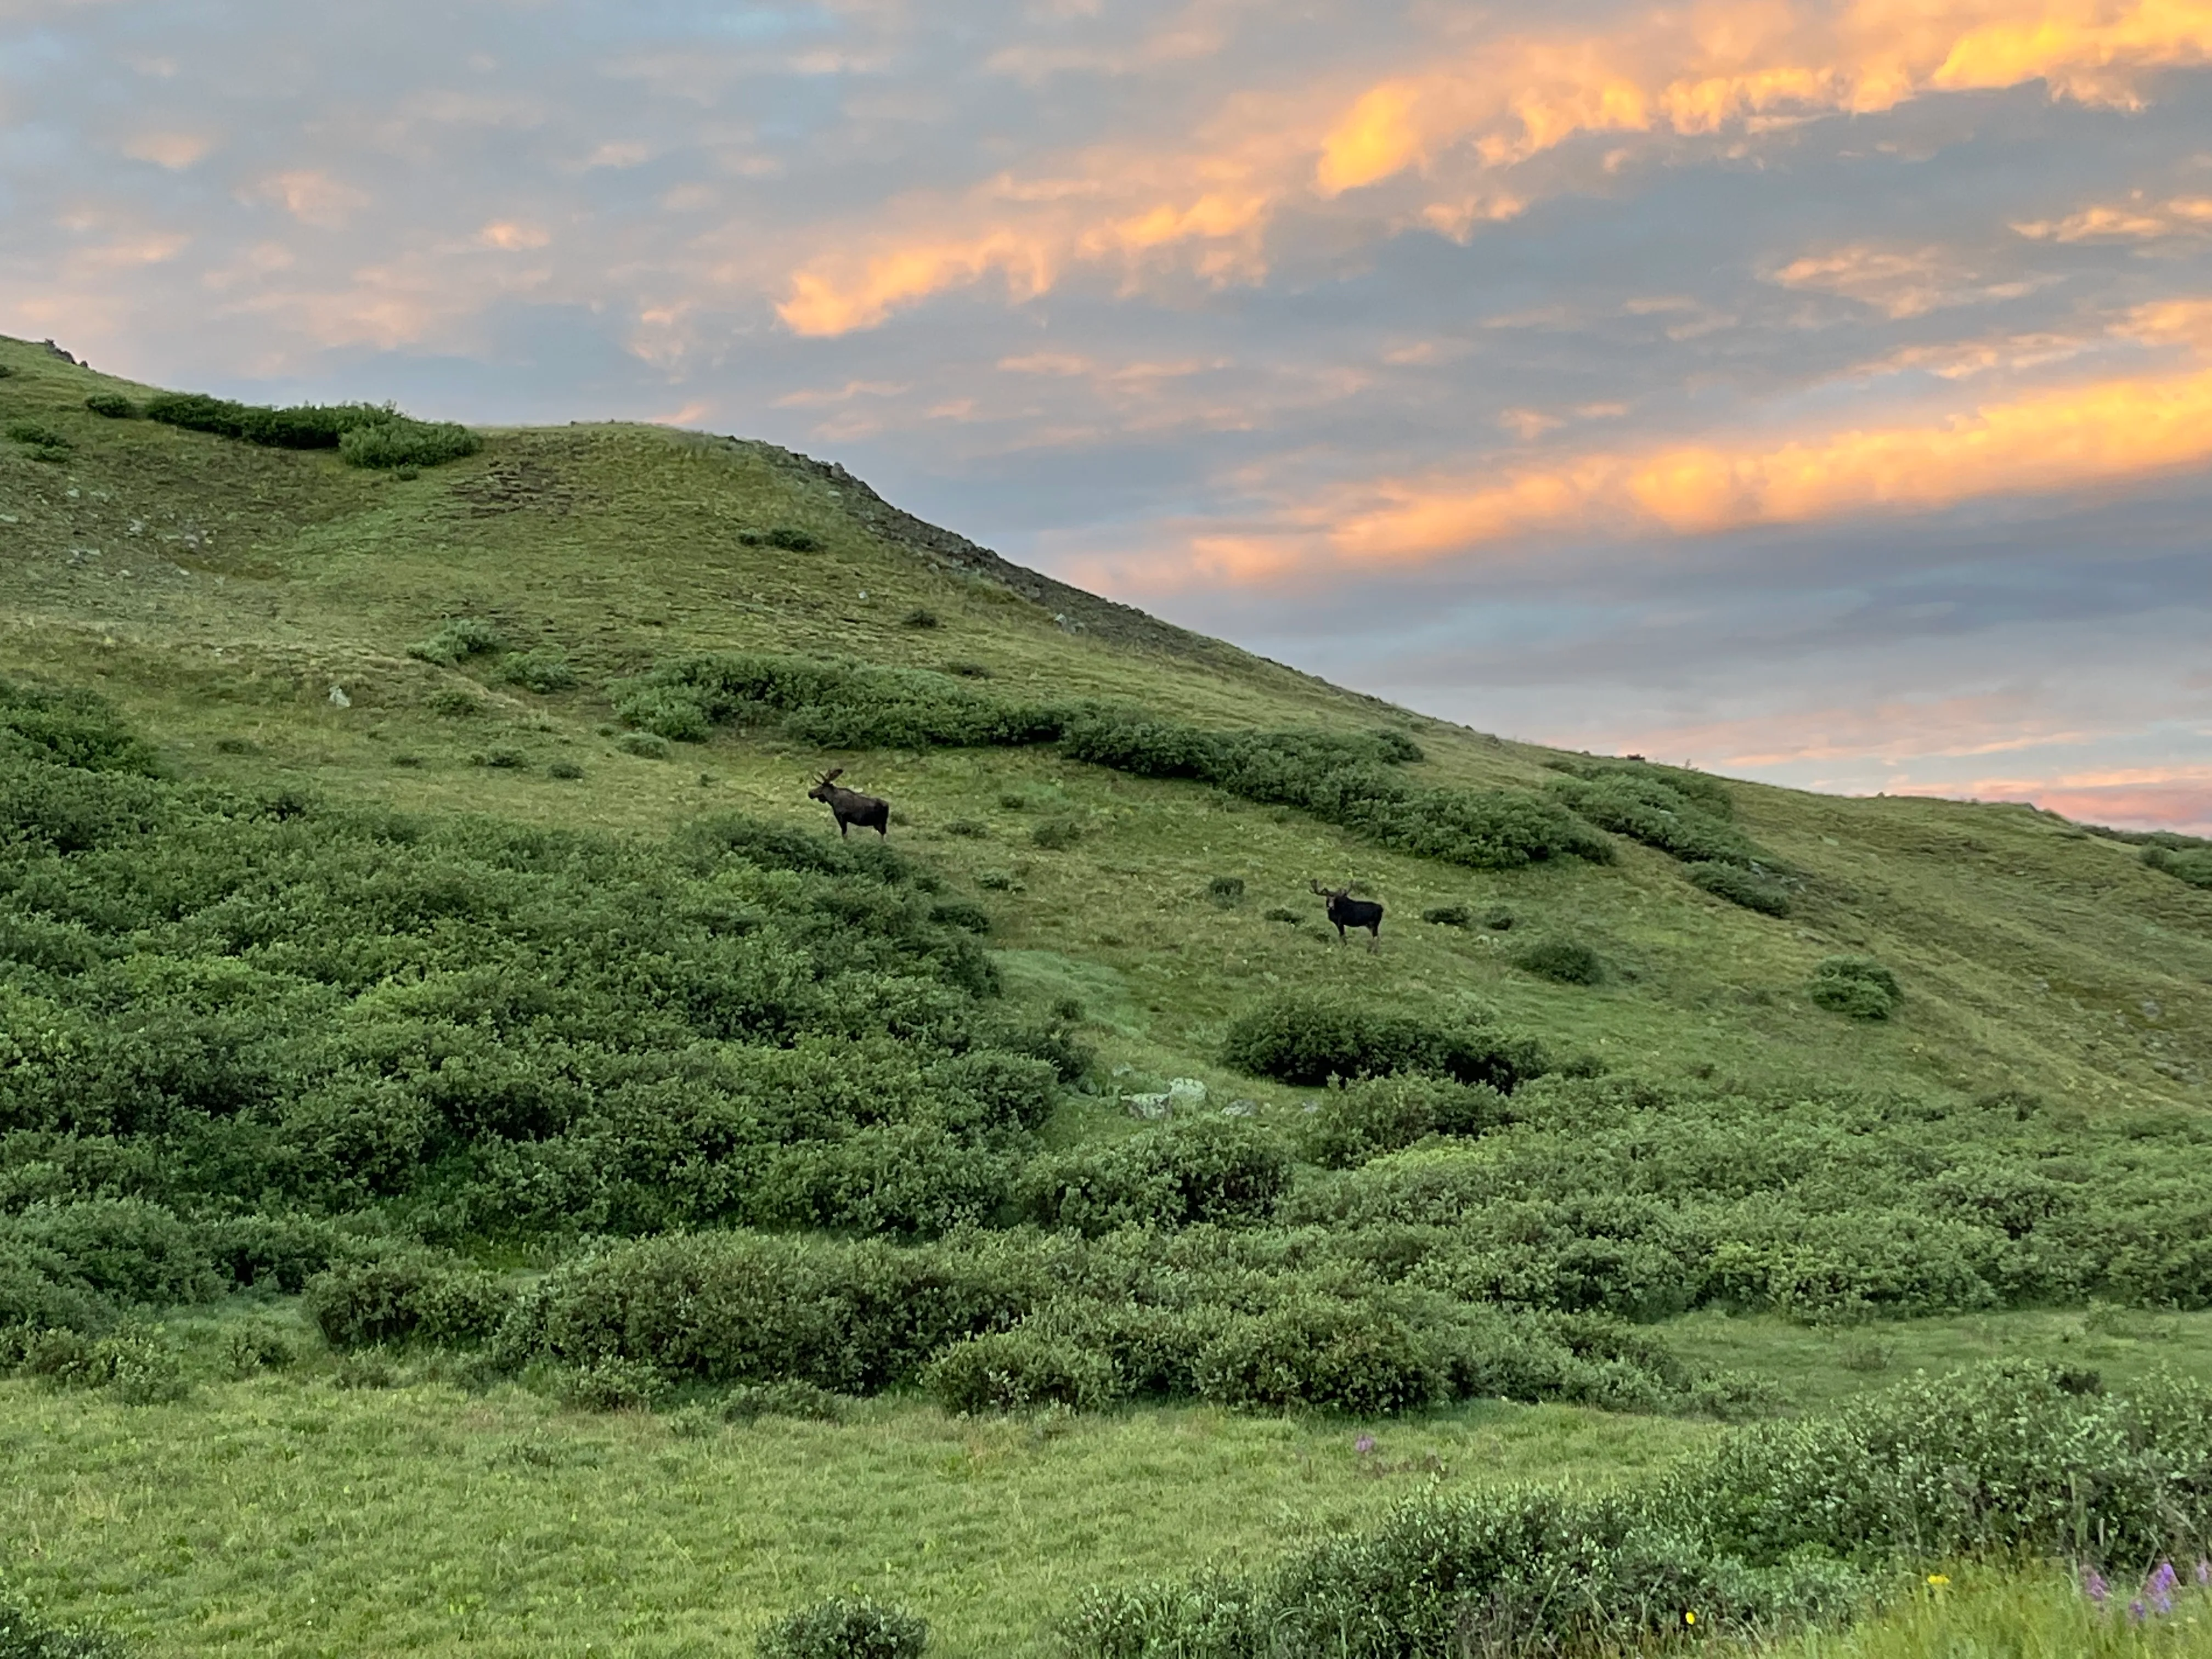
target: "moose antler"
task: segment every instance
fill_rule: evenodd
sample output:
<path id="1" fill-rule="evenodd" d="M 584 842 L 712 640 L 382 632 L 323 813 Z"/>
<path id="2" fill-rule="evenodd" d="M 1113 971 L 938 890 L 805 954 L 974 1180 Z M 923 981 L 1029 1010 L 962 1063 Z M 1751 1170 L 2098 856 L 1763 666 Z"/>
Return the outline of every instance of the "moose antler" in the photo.
<path id="1" fill-rule="evenodd" d="M 821 785 L 827 785 L 842 774 L 844 769 L 842 767 L 830 769 L 822 775 L 817 782 Z"/>

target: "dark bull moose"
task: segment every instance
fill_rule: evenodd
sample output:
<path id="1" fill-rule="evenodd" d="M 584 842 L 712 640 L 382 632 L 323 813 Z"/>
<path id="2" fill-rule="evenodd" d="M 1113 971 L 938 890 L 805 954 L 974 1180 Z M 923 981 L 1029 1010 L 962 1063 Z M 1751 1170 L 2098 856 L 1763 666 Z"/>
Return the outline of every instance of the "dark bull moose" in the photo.
<path id="1" fill-rule="evenodd" d="M 1379 931 L 1385 908 L 1380 902 L 1352 899 L 1349 887 L 1337 890 L 1325 890 L 1316 880 L 1309 883 L 1313 894 L 1325 898 L 1327 919 L 1336 927 L 1341 942 L 1346 939 L 1346 929 L 1364 927 L 1370 932 L 1370 951 L 1379 947 Z"/>
<path id="2" fill-rule="evenodd" d="M 876 830 L 880 837 L 886 837 L 890 807 L 888 801 L 834 784 L 843 770 L 841 767 L 824 773 L 809 792 L 809 798 L 830 805 L 843 838 L 851 825 Z"/>

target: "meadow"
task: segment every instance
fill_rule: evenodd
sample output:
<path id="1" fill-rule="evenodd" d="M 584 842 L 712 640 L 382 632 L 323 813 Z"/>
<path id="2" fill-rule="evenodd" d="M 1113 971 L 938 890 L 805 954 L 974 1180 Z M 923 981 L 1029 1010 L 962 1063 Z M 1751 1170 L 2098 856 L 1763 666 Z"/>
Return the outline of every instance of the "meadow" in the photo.
<path id="1" fill-rule="evenodd" d="M 1035 576 L 892 508 L 840 470 L 743 441 L 629 427 L 459 434 L 378 410 L 263 411 L 162 396 L 0 341 L 0 1340 L 6 1577 L 47 1618 L 96 1617 L 138 1652 L 738 1651 L 787 1609 L 864 1594 L 925 1615 L 935 1652 L 1259 1652 L 1226 1626 L 1080 1626 L 1081 1608 L 1212 1584 L 1240 1607 L 1334 1547 L 1382 1549 L 1404 1500 L 1507 1504 L 1528 1480 L 1594 1497 L 1657 1491 L 1703 1455 L 1974 1361 L 2045 1367 L 2053 1412 L 2212 1377 L 2212 1200 L 2203 1192 L 2212 902 L 2187 838 L 2115 836 L 2020 806 L 1807 796 L 1632 759 L 1550 752 L 1394 709 Z M 2051 1577 L 1976 1565 L 1965 1534 L 1912 1538 L 1836 1581 L 1689 1627 L 1591 1626 L 1584 1646 L 1679 1641 L 1932 1643 L 1930 1619 L 2088 1629 Z M 829 767 L 893 803 L 890 836 L 842 839 L 805 788 Z M 1310 882 L 1383 900 L 1380 946 L 1339 945 Z M 1894 1592 L 1935 1563 L 1990 1589 L 1924 1607 Z M 2110 1639 L 2179 1642 L 2185 1621 Z"/>

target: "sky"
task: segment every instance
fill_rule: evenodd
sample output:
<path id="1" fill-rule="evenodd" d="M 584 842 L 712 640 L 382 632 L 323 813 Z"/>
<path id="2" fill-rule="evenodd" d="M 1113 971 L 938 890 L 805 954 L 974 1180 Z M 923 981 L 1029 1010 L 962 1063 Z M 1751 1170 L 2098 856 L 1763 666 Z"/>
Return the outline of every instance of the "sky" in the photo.
<path id="1" fill-rule="evenodd" d="M 415 413 L 490 423 L 635 417 L 767 439 L 848 465 L 890 499 L 1021 561 L 1334 679 L 1489 732 L 1830 791 L 2027 799 L 2088 822 L 2212 830 L 2212 0 L 1565 0 L 1518 6 L 1336 0 L 851 0 L 714 5 L 676 0 L 396 0 L 351 7 L 256 0 L 0 0 L 0 332 L 56 339 L 105 370 L 257 400 L 393 398 Z"/>

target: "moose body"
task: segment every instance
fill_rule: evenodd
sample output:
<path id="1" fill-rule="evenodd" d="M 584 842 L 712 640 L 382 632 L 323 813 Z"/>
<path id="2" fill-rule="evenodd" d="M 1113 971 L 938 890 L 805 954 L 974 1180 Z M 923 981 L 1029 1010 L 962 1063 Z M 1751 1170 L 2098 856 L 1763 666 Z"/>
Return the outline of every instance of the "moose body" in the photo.
<path id="1" fill-rule="evenodd" d="M 834 781 L 842 774 L 842 767 L 824 773 L 809 792 L 809 798 L 830 805 L 843 839 L 851 825 L 876 830 L 880 837 L 886 837 L 890 807 L 886 800 L 836 785 Z"/>
<path id="2" fill-rule="evenodd" d="M 1337 927 L 1340 943 L 1345 939 L 1347 928 L 1366 928 L 1370 933 L 1370 951 L 1379 947 L 1379 931 L 1385 908 L 1380 902 L 1352 899 L 1349 888 L 1327 890 L 1317 882 L 1309 883 L 1313 894 L 1324 898 L 1327 919 Z"/>

